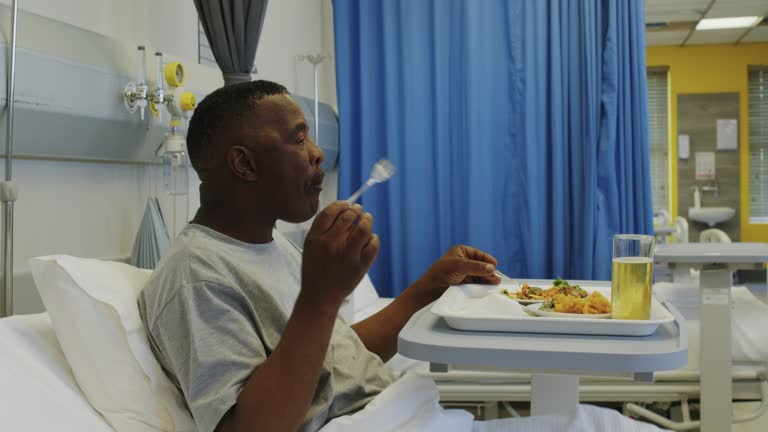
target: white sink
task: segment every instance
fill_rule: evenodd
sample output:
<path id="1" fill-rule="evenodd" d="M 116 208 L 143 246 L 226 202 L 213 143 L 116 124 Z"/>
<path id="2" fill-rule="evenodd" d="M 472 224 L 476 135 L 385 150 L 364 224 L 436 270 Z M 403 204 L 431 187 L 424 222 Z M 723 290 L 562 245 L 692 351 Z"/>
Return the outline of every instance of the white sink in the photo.
<path id="1" fill-rule="evenodd" d="M 734 217 L 735 213 L 735 209 L 727 207 L 703 207 L 695 208 L 689 208 L 688 215 L 689 219 L 696 221 L 705 223 L 712 227 L 719 223 L 727 221 Z"/>

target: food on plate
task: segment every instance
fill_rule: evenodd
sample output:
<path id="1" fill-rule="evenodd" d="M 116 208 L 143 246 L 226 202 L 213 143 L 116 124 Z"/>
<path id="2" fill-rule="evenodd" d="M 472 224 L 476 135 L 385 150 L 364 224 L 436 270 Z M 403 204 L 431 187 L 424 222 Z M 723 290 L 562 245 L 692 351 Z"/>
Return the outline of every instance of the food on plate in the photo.
<path id="1" fill-rule="evenodd" d="M 586 298 L 588 295 L 588 293 L 578 285 L 571 285 L 566 281 L 560 278 L 558 278 L 553 282 L 553 286 L 545 292 L 548 298 L 552 298 L 559 294 L 567 295 L 572 297 L 579 298 Z"/>
<path id="2" fill-rule="evenodd" d="M 558 294 L 553 298 L 544 302 L 541 307 L 541 310 L 546 310 L 560 313 L 583 314 L 607 314 L 611 313 L 611 304 L 609 300 L 598 291 L 594 291 L 585 298 L 579 298 L 563 294 Z"/>
<path id="3" fill-rule="evenodd" d="M 513 299 L 522 300 L 543 300 L 544 290 L 538 287 L 531 286 L 527 284 L 522 284 L 520 291 L 516 292 L 509 291 L 505 289 L 502 289 L 501 293 L 504 294 Z"/>
<path id="4" fill-rule="evenodd" d="M 539 287 L 531 286 L 527 284 L 523 284 L 519 292 L 514 292 L 502 289 L 502 293 L 515 300 L 546 300 L 551 299 L 559 295 L 564 295 L 576 298 L 586 298 L 589 294 L 578 285 L 571 285 L 566 281 L 558 277 L 553 282 L 552 287 L 545 290 Z"/>

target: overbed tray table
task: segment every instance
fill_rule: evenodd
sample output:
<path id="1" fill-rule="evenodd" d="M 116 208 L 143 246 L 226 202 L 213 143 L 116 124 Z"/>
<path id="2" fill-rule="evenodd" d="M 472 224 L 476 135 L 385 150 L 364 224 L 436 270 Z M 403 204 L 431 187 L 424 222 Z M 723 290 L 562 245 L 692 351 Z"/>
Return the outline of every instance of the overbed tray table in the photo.
<path id="1" fill-rule="evenodd" d="M 639 381 L 652 381 L 654 371 L 677 369 L 687 364 L 687 338 L 681 325 L 683 319 L 673 307 L 669 309 L 675 316 L 675 321 L 660 326 L 652 335 L 643 337 L 518 333 L 506 332 L 461 331 L 450 328 L 443 319 L 433 314 L 429 306 L 414 314 L 400 333 L 398 339 L 398 352 L 407 357 L 430 362 L 430 369 L 435 372 L 447 371 L 447 365 L 506 368 L 532 373 L 531 390 L 531 415 L 565 414 L 575 409 L 578 403 L 579 375 L 596 376 L 627 376 Z M 578 281 L 579 285 L 610 286 L 610 282 Z M 552 281 L 519 281 L 539 285 L 544 285 Z"/>
<path id="2" fill-rule="evenodd" d="M 768 260 L 768 244 L 762 243 L 678 243 L 658 246 L 655 251 L 655 261 L 659 263 L 667 263 L 671 270 L 678 266 L 701 269 L 700 284 L 700 333 L 702 340 L 700 353 L 701 383 L 701 432 L 717 432 L 731 430 L 732 421 L 731 338 L 731 300 L 732 272 L 736 269 L 761 269 Z M 712 342 L 706 344 L 704 338 Z"/>

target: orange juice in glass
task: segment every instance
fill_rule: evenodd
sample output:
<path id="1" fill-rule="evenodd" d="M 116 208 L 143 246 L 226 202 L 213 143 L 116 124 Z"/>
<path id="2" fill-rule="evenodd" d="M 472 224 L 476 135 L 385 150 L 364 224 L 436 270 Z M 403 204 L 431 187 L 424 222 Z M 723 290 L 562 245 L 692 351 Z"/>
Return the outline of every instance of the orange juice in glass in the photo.
<path id="1" fill-rule="evenodd" d="M 654 237 L 645 235 L 619 234 L 613 237 L 613 249 L 611 303 L 613 319 L 646 320 L 650 319 L 653 266 L 653 257 Z"/>

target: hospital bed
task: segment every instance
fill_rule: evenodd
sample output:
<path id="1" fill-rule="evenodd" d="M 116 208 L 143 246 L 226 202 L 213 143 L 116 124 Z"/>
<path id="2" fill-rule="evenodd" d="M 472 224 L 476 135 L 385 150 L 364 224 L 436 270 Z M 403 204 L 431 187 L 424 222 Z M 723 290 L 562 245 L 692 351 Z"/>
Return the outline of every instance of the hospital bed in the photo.
<path id="1" fill-rule="evenodd" d="M 10 317 L 0 320 L 0 425 L 2 430 L 111 431 L 112 427 L 91 405 L 80 387 L 54 330 L 48 313 Z M 686 425 L 685 410 L 680 424 L 673 424 L 645 409 L 644 405 L 654 402 L 689 402 L 699 397 L 699 376 L 697 368 L 697 348 L 702 343 L 698 338 L 695 308 L 687 288 L 656 286 L 656 294 L 676 303 L 688 322 L 690 364 L 686 369 L 656 374 L 654 383 L 634 383 L 618 378 L 585 379 L 581 382 L 580 399 L 585 402 L 623 402 L 628 414 L 646 416 L 668 428 L 684 429 Z M 767 329 L 768 308 L 744 288 L 735 288 L 733 295 L 735 309 L 733 359 L 734 400 L 758 401 L 762 405 L 750 414 L 757 417 L 764 412 L 767 390 L 765 365 L 768 358 L 768 335 L 755 330 Z M 494 417 L 494 408 L 513 402 L 530 401 L 530 379 L 529 375 L 493 370 L 472 370 L 460 367 L 439 373 L 430 372 L 426 364 L 397 356 L 388 362 L 388 366 L 401 371 L 410 370 L 435 378 L 443 403 L 477 403 L 487 408 L 486 417 Z M 386 306 L 391 300 L 379 297 L 367 277 L 351 297 L 352 315 L 350 320 L 361 320 Z"/>

